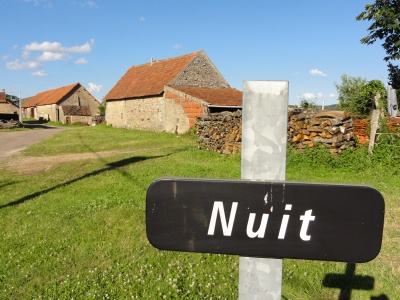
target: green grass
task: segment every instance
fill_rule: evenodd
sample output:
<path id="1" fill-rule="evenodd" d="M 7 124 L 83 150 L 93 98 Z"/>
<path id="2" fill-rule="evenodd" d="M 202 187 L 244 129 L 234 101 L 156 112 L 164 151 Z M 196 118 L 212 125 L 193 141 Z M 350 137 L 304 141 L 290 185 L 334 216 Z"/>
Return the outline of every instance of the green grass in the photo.
<path id="1" fill-rule="evenodd" d="M 117 129 L 104 126 L 88 127 L 77 126 L 61 132 L 22 151 L 24 156 L 51 156 L 65 154 L 104 151 L 119 151 L 112 155 L 60 164 L 45 172 L 22 174 L 15 173 L 6 168 L 6 162 L 0 162 L 0 299 L 125 299 L 129 298 L 150 299 L 219 299 L 238 299 L 238 256 L 159 251 L 147 242 L 145 227 L 145 197 L 147 188 L 153 180 L 163 176 L 203 177 L 214 178 L 240 178 L 240 157 L 228 157 L 197 150 L 196 139 L 188 134 L 182 136 Z M 396 168 L 370 163 L 360 151 L 351 157 L 333 160 L 327 158 L 328 164 L 317 161 L 326 154 L 300 155 L 288 152 L 287 180 L 356 183 L 369 184 L 379 189 L 385 197 L 386 205 L 385 228 L 382 252 L 373 262 L 356 265 L 355 274 L 374 277 L 374 288 L 366 291 L 352 290 L 351 299 L 369 299 L 386 296 L 380 299 L 400 299 L 400 246 L 398 218 L 399 212 L 400 180 Z M 339 263 L 285 259 L 283 274 L 283 299 L 339 299 L 339 289 L 324 287 L 323 282 L 326 274 L 345 274 L 346 263 Z M 339 280 L 338 284 L 343 285 L 350 280 Z"/>

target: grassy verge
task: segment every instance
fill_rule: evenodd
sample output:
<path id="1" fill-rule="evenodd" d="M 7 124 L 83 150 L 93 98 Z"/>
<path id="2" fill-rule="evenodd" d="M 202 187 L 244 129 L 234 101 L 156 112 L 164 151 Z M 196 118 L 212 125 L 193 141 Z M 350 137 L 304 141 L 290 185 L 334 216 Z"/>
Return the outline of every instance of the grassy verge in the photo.
<path id="1" fill-rule="evenodd" d="M 62 154 L 122 150 L 111 156 L 80 160 L 60 165 L 46 172 L 26 174 L 16 174 L 1 165 L 0 184 L 0 299 L 72 299 L 125 299 L 129 298 L 152 299 L 166 298 L 191 299 L 237 299 L 238 273 L 238 258 L 233 256 L 191 253 L 165 252 L 153 248 L 147 241 L 145 230 L 145 196 L 147 187 L 154 179 L 164 176 L 175 176 L 221 178 L 240 178 L 240 156 L 232 158 L 197 150 L 194 137 L 114 129 L 103 126 L 90 127 L 75 127 L 61 132 L 42 142 L 25 149 L 23 156 L 50 156 Z M 373 290 L 352 290 L 351 299 L 369 299 L 373 297 L 388 297 L 379 299 L 396 299 L 400 293 L 400 241 L 398 237 L 399 227 L 396 217 L 399 213 L 400 180 L 395 175 L 396 169 L 383 166 L 354 164 L 338 162 L 336 167 L 302 156 L 288 153 L 287 180 L 359 183 L 371 184 L 384 194 L 387 210 L 386 214 L 384 238 L 381 254 L 372 262 L 355 266 L 355 275 L 369 276 L 374 278 Z M 284 260 L 283 299 L 338 299 L 340 290 L 322 286 L 326 274 L 344 274 L 347 266 L 343 263 L 294 260 Z M 353 282 L 351 278 L 337 281 L 339 286 Z"/>

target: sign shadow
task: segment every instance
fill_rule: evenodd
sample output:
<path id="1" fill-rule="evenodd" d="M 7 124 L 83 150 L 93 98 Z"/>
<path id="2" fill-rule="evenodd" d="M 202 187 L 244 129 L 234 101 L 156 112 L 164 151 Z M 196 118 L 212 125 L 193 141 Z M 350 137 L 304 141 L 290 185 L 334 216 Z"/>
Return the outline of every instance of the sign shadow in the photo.
<path id="1" fill-rule="evenodd" d="M 107 171 L 118 169 L 124 176 L 131 176 L 125 172 L 119 169 L 125 166 L 146 160 L 153 159 L 170 155 L 169 153 L 165 155 L 144 157 L 146 156 L 131 157 L 113 162 L 107 163 L 106 167 L 100 169 L 70 180 L 61 183 L 49 188 L 42 190 L 36 192 L 25 196 L 21 198 L 0 206 L 0 209 L 13 206 L 32 200 L 38 196 L 44 194 L 48 193 L 61 187 L 72 184 L 76 182 L 89 177 L 98 175 Z"/>
<path id="2" fill-rule="evenodd" d="M 355 263 L 346 263 L 346 269 L 344 274 L 335 274 L 331 273 L 326 275 L 322 283 L 324 287 L 340 289 L 339 300 L 351 300 L 351 295 L 353 290 L 374 290 L 375 278 L 371 276 L 357 275 L 355 273 L 356 267 Z M 373 300 L 386 300 L 390 299 L 385 295 L 383 294 L 379 296 L 374 296 L 369 299 Z"/>

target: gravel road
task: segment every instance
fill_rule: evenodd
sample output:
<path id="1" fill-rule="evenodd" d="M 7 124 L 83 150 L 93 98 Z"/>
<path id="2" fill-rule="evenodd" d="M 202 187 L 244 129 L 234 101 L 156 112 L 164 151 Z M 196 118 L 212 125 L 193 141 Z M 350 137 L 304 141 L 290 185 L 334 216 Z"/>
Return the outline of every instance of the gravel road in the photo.
<path id="1" fill-rule="evenodd" d="M 38 142 L 64 129 L 55 127 L 43 126 L 42 129 L 35 130 L 21 131 L 0 132 L 0 161 L 11 155 L 19 151 L 28 146 Z"/>

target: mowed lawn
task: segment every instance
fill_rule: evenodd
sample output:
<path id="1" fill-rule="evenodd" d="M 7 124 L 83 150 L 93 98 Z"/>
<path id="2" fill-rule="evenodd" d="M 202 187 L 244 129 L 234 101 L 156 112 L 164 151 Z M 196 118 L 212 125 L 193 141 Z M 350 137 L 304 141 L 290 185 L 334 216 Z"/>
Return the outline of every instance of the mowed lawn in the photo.
<path id="1" fill-rule="evenodd" d="M 147 240 L 145 224 L 145 192 L 153 180 L 165 176 L 221 178 L 240 178 L 240 156 L 230 157 L 198 150 L 195 136 L 144 132 L 98 126 L 94 127 L 72 127 L 24 150 L 21 154 L 0 162 L 0 299 L 231 299 L 238 299 L 238 256 L 160 251 L 152 247 Z M 355 152 L 334 168 L 309 155 L 301 159 L 291 153 L 287 167 L 287 180 L 318 182 L 335 182 L 365 184 L 375 187 L 384 195 L 386 206 L 384 237 L 381 253 L 373 261 L 362 264 L 354 264 L 284 259 L 282 299 L 339 299 L 339 295 L 353 299 L 400 299 L 400 228 L 398 219 L 400 214 L 400 176 L 398 167 L 389 167 L 375 163 L 364 167 Z M 17 165 L 20 161 L 26 164 L 26 172 L 13 170 L 10 165 Z M 32 162 L 42 163 L 48 157 L 46 168 L 32 168 Z M 338 274 L 337 278 L 326 285 L 327 274 Z M 65 154 L 75 154 L 77 159 L 64 160 Z M 83 153 L 103 153 L 86 157 Z"/>

